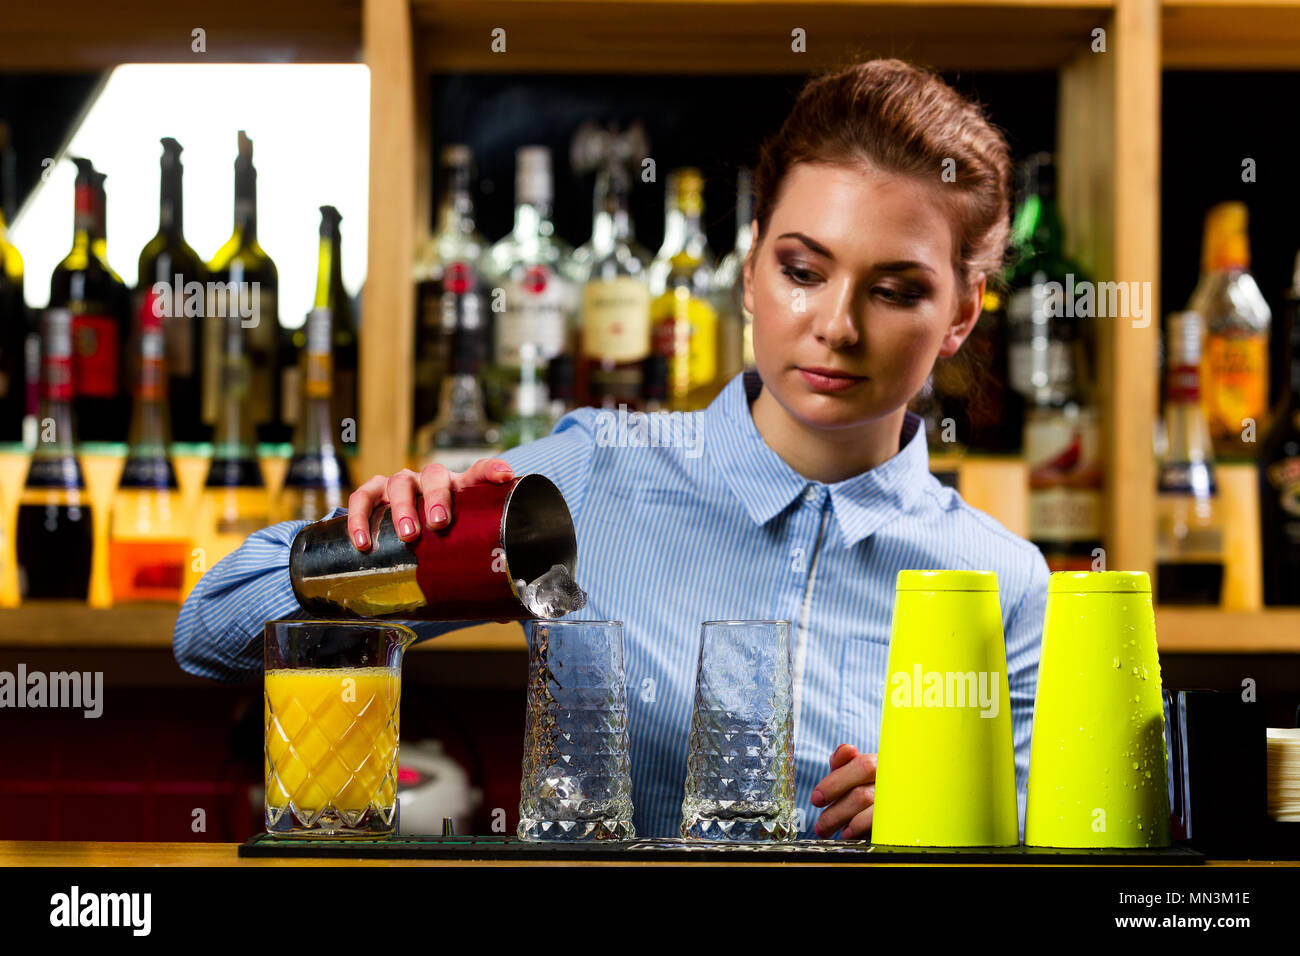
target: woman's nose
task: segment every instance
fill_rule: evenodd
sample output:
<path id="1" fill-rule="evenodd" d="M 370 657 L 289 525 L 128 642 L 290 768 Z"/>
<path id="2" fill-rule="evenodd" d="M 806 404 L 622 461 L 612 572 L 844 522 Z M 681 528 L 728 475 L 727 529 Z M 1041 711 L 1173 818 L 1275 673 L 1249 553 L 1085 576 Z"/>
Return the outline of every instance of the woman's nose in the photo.
<path id="1" fill-rule="evenodd" d="M 854 346 L 858 341 L 859 335 L 854 306 L 854 291 L 851 284 L 845 283 L 837 291 L 833 298 L 826 302 L 826 306 L 814 319 L 813 330 L 818 341 L 834 351 Z"/>

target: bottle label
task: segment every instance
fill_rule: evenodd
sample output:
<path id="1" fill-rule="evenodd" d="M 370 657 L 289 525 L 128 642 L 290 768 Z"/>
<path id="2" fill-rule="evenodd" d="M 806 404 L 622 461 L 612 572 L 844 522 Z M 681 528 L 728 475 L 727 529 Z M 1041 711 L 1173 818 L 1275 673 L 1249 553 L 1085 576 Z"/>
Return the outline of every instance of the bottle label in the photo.
<path id="1" fill-rule="evenodd" d="M 1227 336 L 1215 334 L 1208 337 L 1202 364 L 1202 374 L 1206 386 L 1202 391 L 1202 401 L 1212 435 L 1240 435 L 1245 419 L 1254 419 L 1259 425 L 1266 411 L 1268 353 L 1266 336 Z"/>
<path id="2" fill-rule="evenodd" d="M 119 390 L 119 353 L 117 336 L 118 324 L 114 317 L 103 315 L 74 315 L 72 321 L 74 385 L 77 396 L 104 398 L 117 397 Z"/>
<path id="3" fill-rule="evenodd" d="M 139 329 L 155 322 L 160 323 L 162 328 L 167 372 L 170 377 L 190 377 L 193 373 L 193 344 L 196 322 L 201 320 L 202 296 L 184 294 L 185 280 L 178 275 L 172 284 L 164 282 L 137 291 Z M 160 296 L 156 289 L 159 284 L 167 290 Z"/>
<path id="4" fill-rule="evenodd" d="M 1030 470 L 1029 517 L 1030 538 L 1036 541 L 1079 542 L 1100 540 L 1102 528 L 1102 471 L 1099 460 L 1099 437 L 1095 416 L 1086 409 L 1073 413 L 1066 410 L 1050 410 L 1032 414 L 1026 424 L 1024 454 Z"/>
<path id="5" fill-rule="evenodd" d="M 1266 474 L 1270 484 L 1277 490 L 1280 507 L 1286 514 L 1300 518 L 1300 457 L 1292 457 L 1279 460 L 1267 466 Z"/>
<path id="6" fill-rule="evenodd" d="M 496 365 L 517 369 L 521 364 L 521 347 L 530 343 L 537 347 L 537 360 L 543 364 L 552 357 L 565 351 L 566 344 L 568 291 L 563 280 L 545 266 L 535 265 L 527 268 L 521 280 L 504 283 L 505 310 L 497 314 L 495 357 Z"/>
<path id="7" fill-rule="evenodd" d="M 606 281 L 591 281 L 585 286 L 583 300 L 583 353 L 588 359 L 623 364 L 643 361 L 650 352 L 650 301 L 648 287 L 638 278 L 628 276 Z"/>
<path id="8" fill-rule="evenodd" d="M 717 378 L 717 316 L 713 306 L 705 300 L 690 294 L 689 288 L 680 286 L 666 292 L 656 300 L 652 313 L 655 352 L 669 359 L 669 394 L 678 398 L 697 388 L 709 385 Z"/>

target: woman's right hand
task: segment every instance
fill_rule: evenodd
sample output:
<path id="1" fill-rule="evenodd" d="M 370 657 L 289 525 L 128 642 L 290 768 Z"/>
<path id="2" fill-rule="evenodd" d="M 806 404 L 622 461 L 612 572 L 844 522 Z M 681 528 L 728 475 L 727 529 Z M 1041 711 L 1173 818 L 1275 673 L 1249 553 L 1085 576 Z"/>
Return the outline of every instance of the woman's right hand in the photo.
<path id="1" fill-rule="evenodd" d="M 394 525 L 401 540 L 411 542 L 419 538 L 422 526 L 431 530 L 446 528 L 452 518 L 453 492 L 476 484 L 507 482 L 514 477 L 511 465 L 500 459 L 479 459 L 465 473 L 456 473 L 437 463 L 426 465 L 419 474 L 407 468 L 389 477 L 376 475 L 357 488 L 348 499 L 348 536 L 359 551 L 367 551 L 371 546 L 369 523 L 371 513 L 378 504 L 390 505 Z"/>

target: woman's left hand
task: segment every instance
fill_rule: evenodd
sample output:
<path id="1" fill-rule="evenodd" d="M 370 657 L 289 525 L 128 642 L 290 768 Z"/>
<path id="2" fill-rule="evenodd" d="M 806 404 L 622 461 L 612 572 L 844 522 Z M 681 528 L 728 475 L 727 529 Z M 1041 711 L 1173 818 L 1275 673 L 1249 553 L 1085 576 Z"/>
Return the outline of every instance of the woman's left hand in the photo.
<path id="1" fill-rule="evenodd" d="M 859 752 L 853 745 L 841 744 L 830 757 L 831 772 L 818 783 L 812 795 L 812 805 L 824 808 L 813 828 L 818 837 L 827 837 L 842 829 L 843 839 L 859 839 L 869 834 L 872 824 L 876 770 L 876 754 Z"/>

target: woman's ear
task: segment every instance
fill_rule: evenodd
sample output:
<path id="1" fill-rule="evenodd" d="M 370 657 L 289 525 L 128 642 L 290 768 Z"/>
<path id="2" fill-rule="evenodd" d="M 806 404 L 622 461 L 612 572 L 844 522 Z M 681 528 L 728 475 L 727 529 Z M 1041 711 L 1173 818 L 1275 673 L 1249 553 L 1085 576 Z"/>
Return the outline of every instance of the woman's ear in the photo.
<path id="1" fill-rule="evenodd" d="M 957 311 L 944 336 L 938 355 L 942 358 L 948 358 L 955 354 L 974 329 L 981 312 L 986 285 L 986 275 L 981 273 L 976 282 L 971 284 L 969 292 L 959 300 Z"/>
<path id="2" fill-rule="evenodd" d="M 742 300 L 744 308 L 750 315 L 754 316 L 754 309 L 752 289 L 753 277 L 753 261 L 758 243 L 758 225 L 755 218 L 751 223 L 751 240 L 750 249 L 744 261 L 742 268 Z"/>

